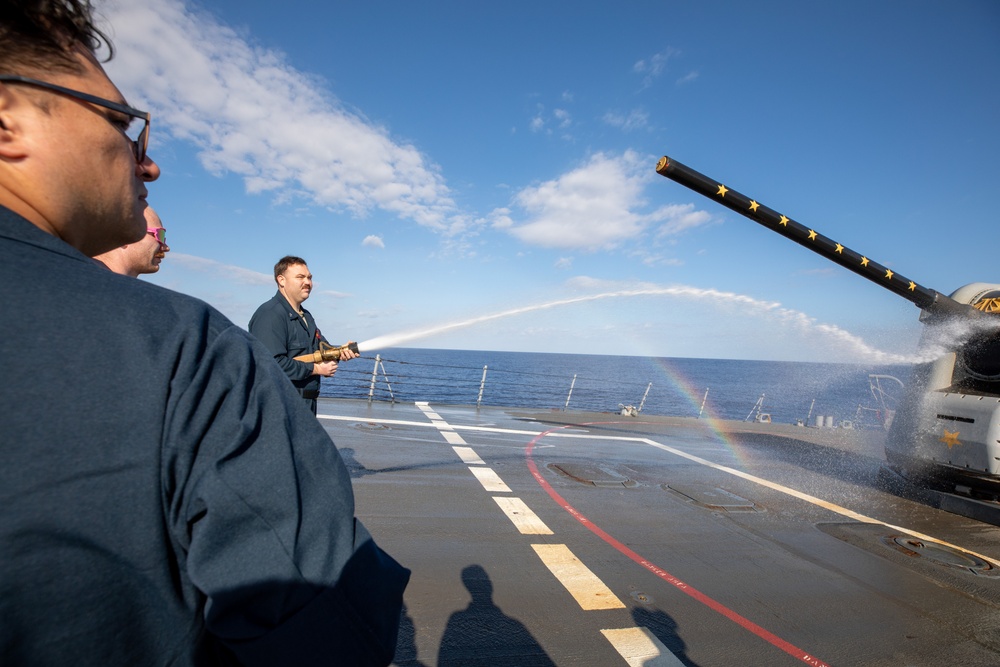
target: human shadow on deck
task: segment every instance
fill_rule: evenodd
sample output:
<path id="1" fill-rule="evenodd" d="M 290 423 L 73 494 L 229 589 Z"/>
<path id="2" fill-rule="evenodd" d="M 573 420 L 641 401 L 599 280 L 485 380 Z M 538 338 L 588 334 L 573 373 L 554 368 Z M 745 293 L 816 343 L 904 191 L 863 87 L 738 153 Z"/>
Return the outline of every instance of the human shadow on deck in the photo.
<path id="1" fill-rule="evenodd" d="M 354 449 L 337 447 L 338 451 L 352 479 L 383 473 L 435 468 L 451 467 L 456 465 L 457 459 L 453 457 L 442 460 L 412 465 L 398 466 L 392 466 L 381 468 L 368 468 L 356 459 Z"/>
<path id="2" fill-rule="evenodd" d="M 416 632 L 413 619 L 409 614 L 405 602 L 401 610 L 398 640 L 395 655 L 392 665 L 399 667 L 427 667 L 425 663 L 419 660 L 416 642 Z"/>
<path id="3" fill-rule="evenodd" d="M 555 665 L 523 623 L 505 614 L 493 601 L 493 585 L 485 569 L 477 564 L 462 569 L 462 580 L 472 598 L 468 606 L 463 610 L 454 612 L 449 618 L 440 646 L 437 664 L 441 667 L 475 666 L 492 667 L 547 667 Z"/>
<path id="4" fill-rule="evenodd" d="M 677 633 L 677 623 L 671 616 L 660 610 L 636 607 L 632 611 L 632 615 L 637 627 L 648 629 L 682 664 L 688 667 L 698 667 L 698 664 L 689 659 L 686 654 L 686 645 Z"/>

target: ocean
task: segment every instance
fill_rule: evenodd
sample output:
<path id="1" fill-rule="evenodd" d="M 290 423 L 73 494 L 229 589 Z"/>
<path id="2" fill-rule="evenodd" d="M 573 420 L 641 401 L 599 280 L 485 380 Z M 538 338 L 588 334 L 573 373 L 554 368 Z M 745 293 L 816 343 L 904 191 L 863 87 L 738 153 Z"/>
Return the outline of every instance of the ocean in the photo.
<path id="1" fill-rule="evenodd" d="M 754 420 L 758 411 L 770 415 L 771 422 L 813 424 L 817 415 L 832 417 L 834 424 L 861 428 L 880 428 L 885 406 L 891 408 L 902 393 L 898 383 L 881 377 L 877 384 L 885 393 L 872 390 L 870 375 L 891 376 L 906 383 L 910 366 L 867 366 L 848 364 L 533 353 L 403 348 L 381 350 L 378 365 L 374 353 L 341 364 L 335 377 L 322 383 L 321 396 L 403 402 L 426 401 L 439 404 L 472 404 L 539 409 L 564 409 L 616 413 L 624 406 L 641 407 L 643 414 L 745 420 Z"/>

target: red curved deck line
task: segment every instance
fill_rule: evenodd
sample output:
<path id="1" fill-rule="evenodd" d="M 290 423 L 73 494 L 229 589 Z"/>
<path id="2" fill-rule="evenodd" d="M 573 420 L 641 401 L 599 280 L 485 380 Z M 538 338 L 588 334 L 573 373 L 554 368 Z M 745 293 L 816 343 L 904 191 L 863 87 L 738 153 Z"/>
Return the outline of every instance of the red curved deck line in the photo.
<path id="1" fill-rule="evenodd" d="M 529 443 L 526 449 L 527 465 L 534 478 L 555 502 L 592 532 L 621 553 L 662 579 L 698 601 L 776 647 L 807 664 L 817 667 L 830 667 L 826 663 L 800 649 L 747 619 L 724 605 L 680 580 L 624 545 L 595 524 L 571 505 L 542 477 L 533 458 L 533 450 L 536 443 L 549 434 L 567 427 L 559 427 L 541 433 Z"/>

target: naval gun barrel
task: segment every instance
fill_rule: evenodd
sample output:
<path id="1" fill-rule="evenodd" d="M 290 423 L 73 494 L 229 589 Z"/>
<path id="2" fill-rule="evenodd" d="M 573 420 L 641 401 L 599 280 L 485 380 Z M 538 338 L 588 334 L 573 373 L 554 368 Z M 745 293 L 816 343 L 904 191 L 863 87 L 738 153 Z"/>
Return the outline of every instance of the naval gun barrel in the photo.
<path id="1" fill-rule="evenodd" d="M 894 271 L 736 191 L 664 155 L 659 161 L 656 168 L 658 173 L 716 202 L 809 249 L 912 302 L 929 314 L 938 315 L 958 315 L 966 317 L 975 317 L 981 314 L 978 310 L 931 289 L 924 287 Z"/>

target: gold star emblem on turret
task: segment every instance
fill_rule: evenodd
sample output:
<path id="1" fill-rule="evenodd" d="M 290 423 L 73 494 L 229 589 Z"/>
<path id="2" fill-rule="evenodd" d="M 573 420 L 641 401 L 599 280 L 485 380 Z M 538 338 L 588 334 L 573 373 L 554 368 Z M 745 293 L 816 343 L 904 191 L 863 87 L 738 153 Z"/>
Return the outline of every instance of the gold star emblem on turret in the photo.
<path id="1" fill-rule="evenodd" d="M 720 184 L 718 186 L 717 196 L 724 197 L 728 190 L 724 185 Z"/>
<path id="2" fill-rule="evenodd" d="M 782 215 L 781 214 L 779 224 L 786 227 L 789 220 L 786 216 Z"/>
<path id="3" fill-rule="evenodd" d="M 886 269 L 886 271 L 885 278 L 886 278 L 891 280 L 893 276 L 894 275 L 892 271 L 888 269 Z"/>
<path id="4" fill-rule="evenodd" d="M 950 432 L 944 429 L 942 437 L 938 440 L 948 445 L 949 450 L 954 446 L 959 446 L 963 444 L 958 440 L 959 432 L 960 431 Z"/>
<path id="5" fill-rule="evenodd" d="M 835 251 L 839 254 L 842 254 L 843 251 L 845 247 L 838 243 L 836 243 Z"/>
<path id="6" fill-rule="evenodd" d="M 759 205 L 756 201 L 752 200 L 751 199 L 750 205 L 750 209 L 751 211 L 756 212 L 759 206 Z"/>
<path id="7" fill-rule="evenodd" d="M 862 256 L 861 260 L 861 264 L 863 267 L 867 267 L 869 262 L 869 261 L 867 257 Z"/>
<path id="8" fill-rule="evenodd" d="M 809 229 L 811 230 L 808 230 L 808 236 L 809 240 L 815 240 L 817 237 L 817 233 L 813 230 Z"/>
<path id="9" fill-rule="evenodd" d="M 915 291 L 916 285 L 913 281 L 910 281 L 909 284 L 909 290 L 911 291 Z"/>

